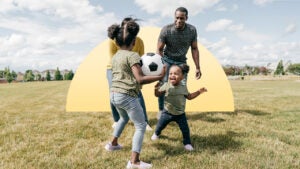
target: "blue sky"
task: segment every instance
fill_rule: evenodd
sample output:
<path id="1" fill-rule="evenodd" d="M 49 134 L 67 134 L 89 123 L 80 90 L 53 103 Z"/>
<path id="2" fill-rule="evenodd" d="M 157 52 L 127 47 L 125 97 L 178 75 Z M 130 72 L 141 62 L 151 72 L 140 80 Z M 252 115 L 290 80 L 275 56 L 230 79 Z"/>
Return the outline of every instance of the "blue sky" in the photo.
<path id="1" fill-rule="evenodd" d="M 106 39 L 106 28 L 112 24 L 119 23 L 124 17 L 133 16 L 143 20 L 139 22 L 141 26 L 152 26 L 161 27 L 173 21 L 174 10 L 180 6 L 186 7 L 189 11 L 188 23 L 193 24 L 198 29 L 198 41 L 208 49 L 218 60 L 223 65 L 242 65 L 265 66 L 269 63 L 277 64 L 280 59 L 285 62 L 300 63 L 300 38 L 299 27 L 300 21 L 299 0 L 181 0 L 177 1 L 169 0 L 98 0 L 0 0 L 0 70 L 8 66 L 13 70 L 23 72 L 28 69 L 39 70 L 54 69 L 58 68 L 75 70 L 90 52 L 100 43 Z"/>

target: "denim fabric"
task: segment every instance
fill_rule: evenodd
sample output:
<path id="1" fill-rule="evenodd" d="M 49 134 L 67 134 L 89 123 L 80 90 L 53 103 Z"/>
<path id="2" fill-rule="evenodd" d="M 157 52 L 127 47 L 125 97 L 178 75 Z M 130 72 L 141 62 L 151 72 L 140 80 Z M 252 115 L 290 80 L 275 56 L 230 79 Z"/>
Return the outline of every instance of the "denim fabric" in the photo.
<path id="1" fill-rule="evenodd" d="M 162 84 L 166 82 L 168 82 L 169 70 L 171 66 L 175 64 L 176 65 L 185 64 L 185 62 L 179 62 L 168 59 L 166 58 L 168 57 L 163 57 L 163 61 L 166 66 L 166 73 L 164 77 L 160 83 Z M 158 103 L 159 109 L 161 112 L 164 108 L 164 95 L 158 97 Z M 184 77 L 184 79 L 180 82 L 184 85 L 186 85 L 187 81 L 187 74 L 185 74 Z"/>
<path id="2" fill-rule="evenodd" d="M 143 96 L 141 92 L 138 95 L 139 100 L 141 105 L 142 105 L 143 110 L 146 122 L 148 123 L 148 119 L 146 111 L 146 108 Z M 114 105 L 110 102 L 111 111 L 112 113 L 114 122 L 117 122 L 120 118 L 119 114 L 116 109 Z M 111 69 L 107 69 L 106 76 L 109 86 L 109 88 L 111 88 L 112 80 L 112 71 Z"/>
<path id="3" fill-rule="evenodd" d="M 178 124 L 180 129 L 182 133 L 183 139 L 183 143 L 184 145 L 191 144 L 190 133 L 190 132 L 186 116 L 185 114 L 177 115 L 173 115 L 169 113 L 165 110 L 162 113 L 160 118 L 158 122 L 155 130 L 155 134 L 158 136 L 160 135 L 162 131 L 170 122 L 174 121 Z"/>
<path id="4" fill-rule="evenodd" d="M 135 152 L 140 153 L 144 136 L 145 131 L 147 123 L 146 124 L 145 118 L 142 107 L 137 97 L 133 97 L 125 94 L 113 92 L 111 92 L 110 97 L 110 99 L 112 103 L 116 108 L 119 113 L 120 117 L 119 121 L 118 121 L 116 126 L 114 129 L 113 136 L 116 137 L 120 137 L 121 134 L 124 129 L 125 125 L 128 123 L 129 119 L 133 122 L 135 127 L 135 131 L 132 142 L 132 151 Z"/>
<path id="5" fill-rule="evenodd" d="M 111 111 L 112 113 L 114 122 L 117 122 L 120 118 L 119 114 L 116 109 L 114 105 L 110 102 Z M 109 86 L 109 90 L 111 88 L 112 82 L 112 71 L 111 69 L 107 69 L 106 75 Z"/>

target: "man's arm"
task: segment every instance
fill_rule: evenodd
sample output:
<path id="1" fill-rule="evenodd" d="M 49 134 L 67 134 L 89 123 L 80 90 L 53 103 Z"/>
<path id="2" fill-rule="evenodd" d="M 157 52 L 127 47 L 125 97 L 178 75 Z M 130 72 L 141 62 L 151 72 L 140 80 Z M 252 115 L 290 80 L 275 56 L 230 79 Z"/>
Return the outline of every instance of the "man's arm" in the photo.
<path id="1" fill-rule="evenodd" d="M 163 56 L 163 51 L 165 44 L 165 43 L 159 40 L 157 44 L 157 49 L 156 53 L 160 55 L 161 56 Z"/>
<path id="2" fill-rule="evenodd" d="M 195 42 L 192 42 L 191 47 L 191 51 L 192 55 L 195 65 L 196 69 L 195 76 L 197 80 L 200 79 L 202 74 L 200 69 L 199 56 L 199 52 L 198 48 L 197 41 L 193 41 Z"/>

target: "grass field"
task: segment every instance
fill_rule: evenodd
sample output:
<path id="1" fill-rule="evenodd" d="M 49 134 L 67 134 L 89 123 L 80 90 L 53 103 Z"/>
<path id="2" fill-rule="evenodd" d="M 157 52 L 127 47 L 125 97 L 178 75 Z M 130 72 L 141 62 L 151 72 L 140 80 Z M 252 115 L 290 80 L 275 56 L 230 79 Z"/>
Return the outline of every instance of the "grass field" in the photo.
<path id="1" fill-rule="evenodd" d="M 185 168 L 192 169 L 198 168 L 219 169 L 241 169 L 300 168 L 300 82 L 295 80 L 285 81 L 230 81 L 234 94 L 236 112 L 206 112 L 188 113 L 191 136 L 195 152 L 184 152 L 181 142 L 181 134 L 174 122 L 164 130 L 162 138 L 153 143 L 150 139 L 153 132 L 146 132 L 141 157 L 145 162 L 151 162 L 158 169 L 181 169 Z M 132 122 L 126 127 L 120 139 L 120 143 L 124 146 L 123 150 L 116 152 L 105 152 L 104 145 L 111 139 L 112 127 L 112 118 L 110 113 L 91 112 L 87 113 L 82 112 L 70 113 L 65 112 L 66 97 L 70 82 L 44 82 L 0 84 L 0 169 L 71 169 L 75 168 L 82 169 L 120 169 L 125 167 L 130 155 L 131 145 L 131 140 L 134 130 Z M 148 112 L 150 123 L 154 128 L 157 121 L 155 112 Z"/>

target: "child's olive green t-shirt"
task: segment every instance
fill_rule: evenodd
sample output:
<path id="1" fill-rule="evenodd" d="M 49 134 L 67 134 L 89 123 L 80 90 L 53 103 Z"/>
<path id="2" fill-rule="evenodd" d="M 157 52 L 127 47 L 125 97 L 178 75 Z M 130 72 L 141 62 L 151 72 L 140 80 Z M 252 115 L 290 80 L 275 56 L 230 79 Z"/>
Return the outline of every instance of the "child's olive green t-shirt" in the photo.
<path id="1" fill-rule="evenodd" d="M 122 93 L 127 94 L 136 98 L 140 90 L 140 86 L 137 82 L 135 78 L 131 69 L 132 66 L 136 64 L 140 64 L 140 56 L 135 52 L 130 51 L 126 50 L 118 50 L 117 52 L 112 59 L 112 82 L 111 91 L 114 92 Z"/>
<path id="2" fill-rule="evenodd" d="M 177 86 L 173 86 L 173 85 L 169 83 L 165 83 L 160 87 L 159 91 L 165 91 L 165 94 L 164 107 L 168 112 L 174 115 L 180 115 L 185 113 L 186 97 L 188 94 L 187 86 L 181 84 Z"/>

